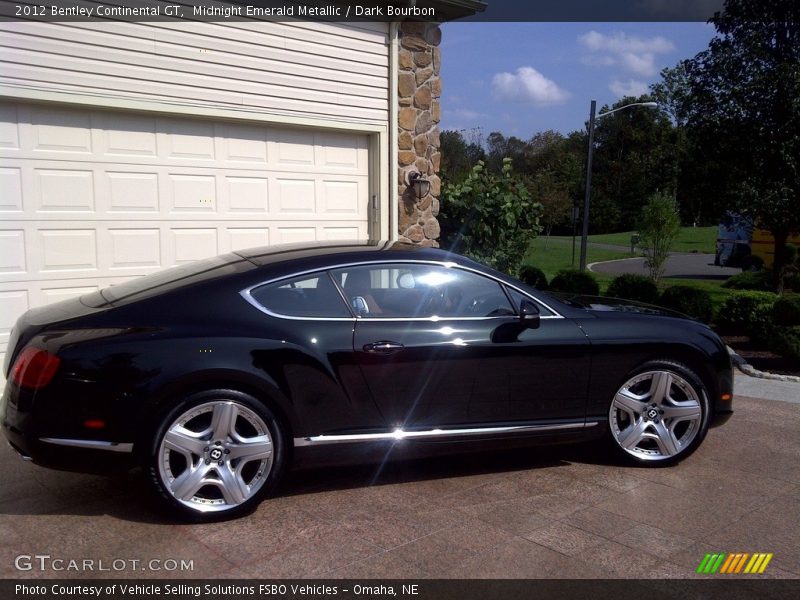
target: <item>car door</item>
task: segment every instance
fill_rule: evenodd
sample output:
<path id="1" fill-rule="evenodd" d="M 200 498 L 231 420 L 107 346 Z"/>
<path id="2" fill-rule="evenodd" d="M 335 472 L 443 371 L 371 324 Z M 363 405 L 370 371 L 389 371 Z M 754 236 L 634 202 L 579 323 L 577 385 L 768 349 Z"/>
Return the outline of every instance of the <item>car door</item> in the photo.
<path id="1" fill-rule="evenodd" d="M 588 341 L 578 326 L 542 305 L 538 328 L 521 327 L 511 292 L 503 283 L 477 272 L 456 266 L 431 263 L 384 263 L 343 268 L 331 272 L 357 316 L 353 346 L 355 361 L 360 367 L 374 400 L 390 427 L 408 428 L 430 426 L 548 420 L 580 420 L 584 417 L 589 367 Z"/>

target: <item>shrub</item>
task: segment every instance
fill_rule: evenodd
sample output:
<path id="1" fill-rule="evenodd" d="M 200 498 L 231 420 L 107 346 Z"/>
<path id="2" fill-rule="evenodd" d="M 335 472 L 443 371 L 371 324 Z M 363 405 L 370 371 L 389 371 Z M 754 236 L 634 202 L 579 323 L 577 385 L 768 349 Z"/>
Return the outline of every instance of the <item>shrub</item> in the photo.
<path id="1" fill-rule="evenodd" d="M 786 294 L 778 299 L 775 303 L 772 310 L 772 316 L 775 324 L 781 326 L 800 326 L 800 294 Z"/>
<path id="2" fill-rule="evenodd" d="M 739 291 L 731 294 L 725 301 L 719 312 L 718 323 L 725 328 L 749 334 L 756 339 L 765 340 L 772 326 L 772 309 L 778 298 L 776 294 L 770 292 L 752 291 Z"/>
<path id="3" fill-rule="evenodd" d="M 634 274 L 624 274 L 615 278 L 609 286 L 605 294 L 613 297 L 639 301 L 652 304 L 657 303 L 658 297 L 658 289 L 654 282 L 646 276 Z"/>
<path id="4" fill-rule="evenodd" d="M 774 327 L 767 341 L 770 350 L 786 358 L 800 361 L 800 326 L 793 326 L 791 327 Z"/>
<path id="5" fill-rule="evenodd" d="M 539 221 L 542 209 L 541 204 L 533 199 L 523 178 L 513 172 L 511 158 L 504 158 L 500 174 L 487 170 L 480 160 L 461 183 L 447 183 L 442 190 L 440 221 L 442 228 L 442 246 L 512 275 L 518 272 L 531 241 L 541 229 Z"/>
<path id="6" fill-rule="evenodd" d="M 658 304 L 666 308 L 688 315 L 706 323 L 711 321 L 713 314 L 713 303 L 710 294 L 704 290 L 689 286 L 677 285 L 665 289 L 661 296 Z"/>
<path id="7" fill-rule="evenodd" d="M 800 292 L 800 274 L 796 273 L 785 278 L 784 281 L 784 290 L 791 290 L 796 292 Z"/>
<path id="8" fill-rule="evenodd" d="M 534 287 L 540 290 L 548 290 L 548 282 L 546 276 L 542 270 L 532 265 L 524 265 L 520 270 L 519 279 L 525 283 Z"/>
<path id="9" fill-rule="evenodd" d="M 723 283 L 723 287 L 730 289 L 740 290 L 763 291 L 771 291 L 774 289 L 772 272 L 763 270 L 754 272 L 746 271 L 731 277 Z"/>
<path id="10" fill-rule="evenodd" d="M 558 272 L 550 283 L 550 290 L 560 292 L 565 292 L 588 295 L 599 295 L 599 288 L 598 284 L 592 275 L 586 272 L 570 269 L 566 269 Z"/>

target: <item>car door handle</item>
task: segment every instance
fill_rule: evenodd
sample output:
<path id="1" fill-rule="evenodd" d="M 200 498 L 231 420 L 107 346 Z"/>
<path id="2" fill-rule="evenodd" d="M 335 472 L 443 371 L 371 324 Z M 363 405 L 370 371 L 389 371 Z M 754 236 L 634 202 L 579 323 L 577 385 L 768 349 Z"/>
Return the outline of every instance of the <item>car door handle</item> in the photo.
<path id="1" fill-rule="evenodd" d="M 399 351 L 403 349 L 404 345 L 400 343 L 389 341 L 377 341 L 379 342 L 368 343 L 363 346 L 363 351 L 367 353 L 376 354 L 391 354 Z"/>

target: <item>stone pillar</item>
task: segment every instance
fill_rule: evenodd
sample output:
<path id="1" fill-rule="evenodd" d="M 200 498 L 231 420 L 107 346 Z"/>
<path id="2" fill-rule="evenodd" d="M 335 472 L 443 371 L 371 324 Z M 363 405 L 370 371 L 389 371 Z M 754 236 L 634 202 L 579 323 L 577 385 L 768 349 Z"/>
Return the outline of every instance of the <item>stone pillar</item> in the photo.
<path id="1" fill-rule="evenodd" d="M 440 228 L 437 220 L 441 183 L 438 173 L 440 165 L 440 133 L 439 129 L 441 85 L 440 74 L 441 52 L 439 46 L 441 39 L 441 30 L 436 23 L 403 22 L 400 27 L 400 46 L 398 60 L 398 163 L 399 230 L 400 240 L 426 246 L 438 246 Z M 418 171 L 432 183 L 430 193 L 422 199 L 417 199 L 413 189 L 407 185 L 409 171 Z"/>

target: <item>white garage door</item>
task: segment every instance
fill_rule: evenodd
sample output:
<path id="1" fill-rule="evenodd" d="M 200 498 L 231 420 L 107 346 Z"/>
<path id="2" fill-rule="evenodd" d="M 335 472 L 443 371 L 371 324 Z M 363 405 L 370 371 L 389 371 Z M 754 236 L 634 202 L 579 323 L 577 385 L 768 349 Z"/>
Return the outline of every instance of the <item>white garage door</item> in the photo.
<path id="1" fill-rule="evenodd" d="M 368 137 L 356 134 L 282 128 L 256 123 L 227 122 L 35 105 L 0 104 L 0 359 L 6 348 L 9 332 L 18 316 L 29 308 L 74 296 L 169 266 L 247 247 L 298 241 L 368 237 L 369 171 Z"/>

